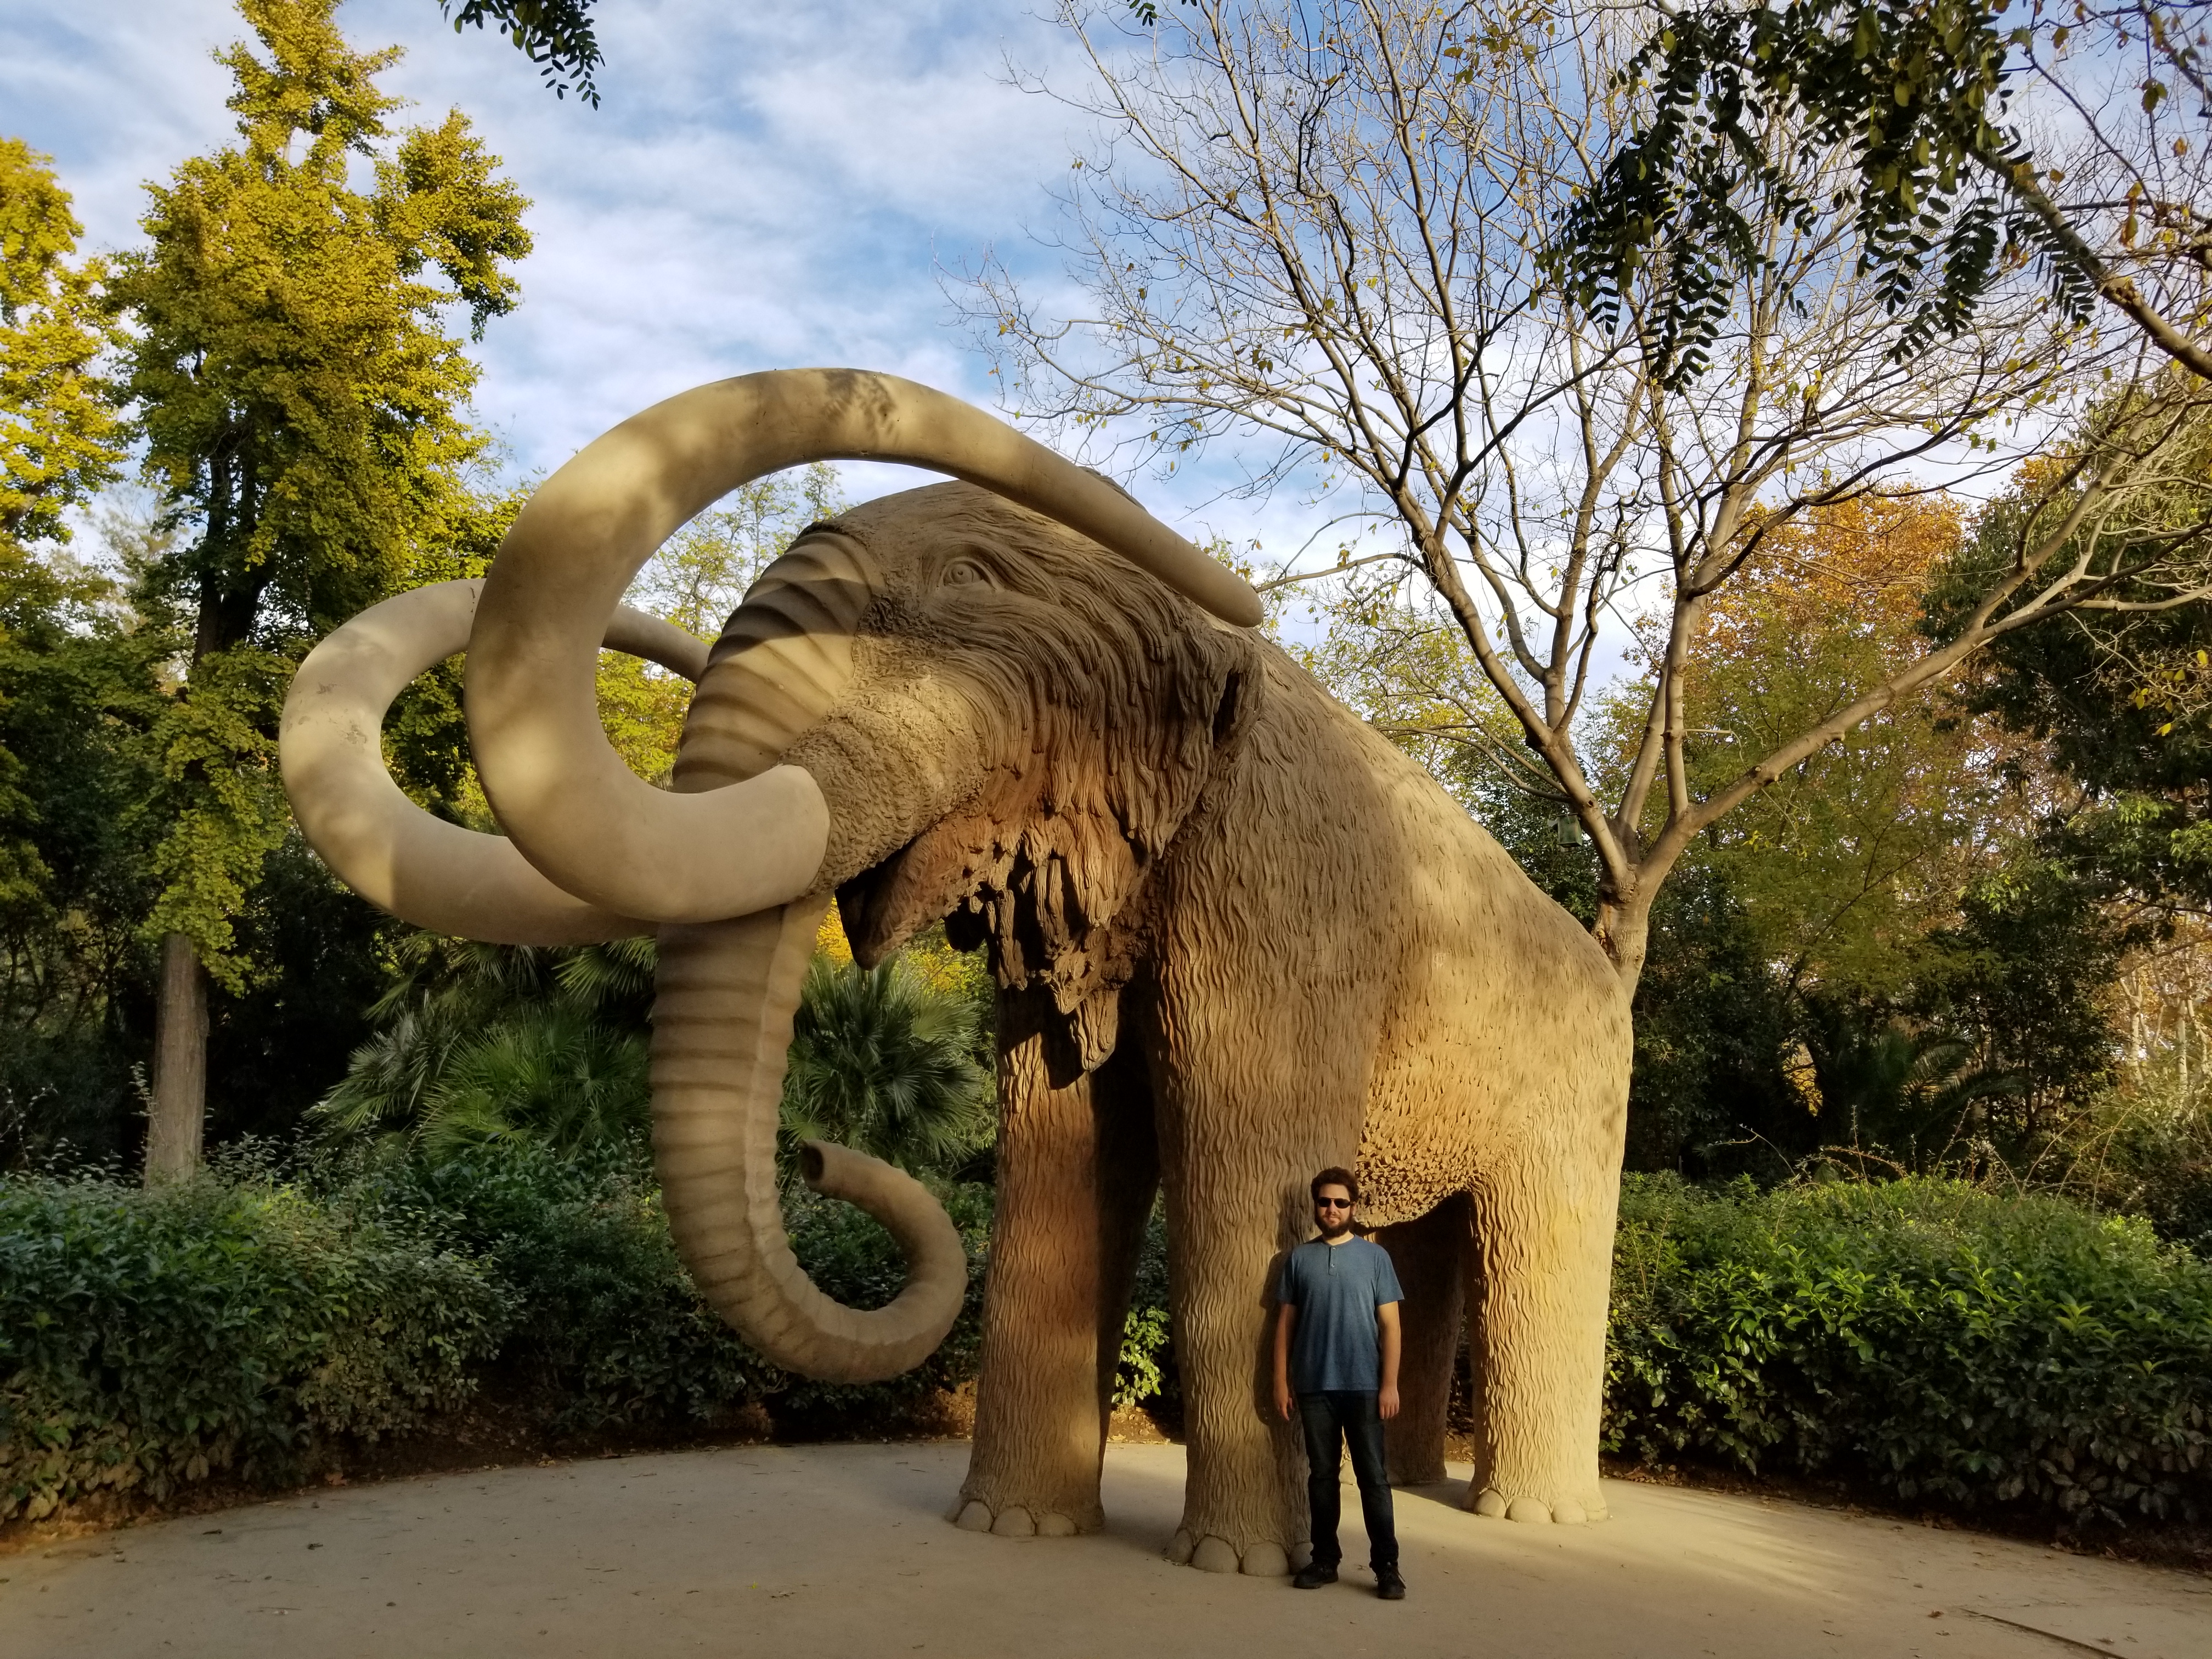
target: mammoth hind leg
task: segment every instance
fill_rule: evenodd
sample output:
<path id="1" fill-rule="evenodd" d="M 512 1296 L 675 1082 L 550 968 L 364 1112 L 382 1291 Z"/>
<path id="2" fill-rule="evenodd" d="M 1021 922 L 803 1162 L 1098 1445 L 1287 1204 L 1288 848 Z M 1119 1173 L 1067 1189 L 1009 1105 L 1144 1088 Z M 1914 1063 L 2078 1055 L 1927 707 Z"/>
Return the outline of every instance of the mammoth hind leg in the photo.
<path id="1" fill-rule="evenodd" d="M 1471 1238 L 1471 1205 L 1468 1194 L 1458 1193 L 1417 1219 L 1378 1229 L 1372 1237 L 1389 1253 L 1405 1296 L 1401 1312 L 1400 1415 L 1386 1425 L 1386 1466 L 1393 1484 L 1418 1485 L 1444 1480 L 1445 1431 L 1462 1329 L 1463 1271 Z"/>
<path id="2" fill-rule="evenodd" d="M 1606 1516 L 1597 1460 L 1618 1176 L 1599 1159 L 1540 1153 L 1519 1155 L 1486 1173 L 1474 1192 L 1480 1263 L 1469 1270 L 1470 1296 L 1475 1299 L 1470 1359 L 1475 1393 L 1474 1472 L 1466 1502 L 1480 1514 L 1518 1521 L 1580 1522 Z"/>
<path id="3" fill-rule="evenodd" d="M 1107 1418 L 1134 1271 L 1158 1182 L 1158 1158 L 1147 1087 L 1140 1062 L 1121 1054 L 1061 1089 L 1053 1086 L 1044 1054 L 1044 1034 L 1029 995 L 1010 994 L 1000 1000 L 1001 1119 L 997 1158 L 997 1198 L 984 1310 L 981 1369 L 971 1463 L 951 1516 L 962 1527 L 1017 1536 L 1091 1531 L 1103 1524 L 1099 1491 Z"/>

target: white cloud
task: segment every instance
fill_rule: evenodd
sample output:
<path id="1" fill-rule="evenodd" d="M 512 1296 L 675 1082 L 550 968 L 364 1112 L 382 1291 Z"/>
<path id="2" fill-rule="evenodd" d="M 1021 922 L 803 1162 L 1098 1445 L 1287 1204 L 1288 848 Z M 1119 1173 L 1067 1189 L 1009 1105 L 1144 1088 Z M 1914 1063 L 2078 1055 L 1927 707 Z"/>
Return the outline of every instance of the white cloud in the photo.
<path id="1" fill-rule="evenodd" d="M 840 363 L 897 372 L 992 406 L 995 388 L 951 315 L 937 276 L 994 247 L 1048 304 L 1079 305 L 1054 252 L 1028 234 L 1054 222 L 1052 198 L 1085 125 L 1067 106 L 1006 84 L 1006 58 L 1073 86 L 1085 72 L 1067 41 L 1030 0 L 830 0 L 799 6 L 736 6 L 725 0 L 602 0 L 602 107 L 555 99 L 520 55 L 497 36 L 443 25 L 434 0 L 349 0 L 338 20 L 356 45 L 400 44 L 407 54 L 383 83 L 415 103 L 400 118 L 428 121 L 462 106 L 527 196 L 536 250 L 520 269 L 523 306 L 487 328 L 477 415 L 500 434 L 517 471 L 545 471 L 627 415 L 693 384 L 763 368 Z M 53 155 L 94 247 L 118 248 L 136 241 L 145 183 L 229 139 L 228 77 L 211 53 L 247 31 L 226 0 L 14 0 L 0 15 L 0 129 Z M 1269 558 L 1296 546 L 1329 514 L 1285 490 L 1267 504 L 1219 497 L 1235 471 L 1225 458 L 1137 484 L 1146 501 L 1191 535 L 1264 538 Z M 855 465 L 844 469 L 856 499 L 917 483 L 907 469 Z"/>
<path id="2" fill-rule="evenodd" d="M 1001 83 L 997 67 L 1008 49 L 1037 63 L 1063 50 L 1054 29 L 1013 3 L 823 4 L 754 9 L 703 0 L 610 0 L 601 9 L 604 105 L 596 111 L 552 97 L 519 54 L 493 34 L 453 34 L 430 0 L 354 0 L 339 19 L 356 43 L 400 42 L 408 56 L 384 81 L 433 120 L 452 104 L 465 107 L 534 205 L 528 216 L 538 246 L 520 270 L 525 305 L 488 329 L 477 410 L 526 470 L 552 467 L 594 434 L 647 403 L 701 381 L 765 367 L 842 362 L 901 372 L 986 402 L 989 384 L 949 318 L 933 264 L 988 242 L 1019 242 L 1019 226 L 1046 207 L 1041 185 L 1067 149 L 1066 112 Z M 159 7 L 106 0 L 16 0 L 0 25 L 0 126 L 55 156 L 94 246 L 127 246 L 144 204 L 141 185 L 228 137 L 227 76 L 210 53 L 246 31 L 234 11 L 216 0 L 171 0 Z"/>

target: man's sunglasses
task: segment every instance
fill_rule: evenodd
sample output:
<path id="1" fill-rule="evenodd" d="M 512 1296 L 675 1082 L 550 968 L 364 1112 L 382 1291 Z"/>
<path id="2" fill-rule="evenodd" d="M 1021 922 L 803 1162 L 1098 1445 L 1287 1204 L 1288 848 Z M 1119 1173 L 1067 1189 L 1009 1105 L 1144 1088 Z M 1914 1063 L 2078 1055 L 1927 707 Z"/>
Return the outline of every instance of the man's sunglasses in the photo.
<path id="1" fill-rule="evenodd" d="M 1318 1209 L 1344 1209 L 1348 1210 L 1353 1206 L 1353 1201 L 1348 1199 L 1335 1199 L 1322 1197 L 1314 1200 L 1315 1207 Z"/>

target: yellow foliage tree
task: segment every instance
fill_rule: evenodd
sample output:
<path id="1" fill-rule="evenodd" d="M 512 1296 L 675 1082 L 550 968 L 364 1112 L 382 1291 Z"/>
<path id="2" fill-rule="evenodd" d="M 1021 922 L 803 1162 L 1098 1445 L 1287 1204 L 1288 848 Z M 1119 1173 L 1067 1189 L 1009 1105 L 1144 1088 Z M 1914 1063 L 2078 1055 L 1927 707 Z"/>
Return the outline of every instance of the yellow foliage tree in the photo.
<path id="1" fill-rule="evenodd" d="M 1989 834 L 2005 819 L 1993 752 L 1979 731 L 1941 698 L 1903 701 L 1880 710 L 1796 765 L 1708 830 L 1698 857 L 1718 867 L 1745 905 L 1769 952 L 1796 988 L 1881 988 L 1905 969 L 1910 944 L 1953 916 L 1957 895 Z M 1823 723 L 1874 684 L 1908 670 L 1931 646 L 1921 628 L 1921 600 L 1936 565 L 1956 550 L 1965 526 L 1959 504 L 1944 496 L 1869 495 L 1821 507 L 1774 532 L 1713 604 L 1708 643 L 1684 672 L 1687 765 L 1692 791 L 1717 789 L 1797 732 Z"/>

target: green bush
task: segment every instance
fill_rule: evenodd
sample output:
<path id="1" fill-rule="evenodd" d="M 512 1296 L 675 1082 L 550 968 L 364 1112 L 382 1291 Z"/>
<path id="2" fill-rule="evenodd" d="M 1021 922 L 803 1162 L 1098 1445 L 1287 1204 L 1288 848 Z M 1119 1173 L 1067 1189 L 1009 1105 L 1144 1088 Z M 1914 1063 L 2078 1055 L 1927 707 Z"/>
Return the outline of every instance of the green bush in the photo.
<path id="1" fill-rule="evenodd" d="M 979 1368 L 984 1271 L 994 1194 L 988 1187 L 959 1184 L 937 1189 L 966 1247 L 969 1269 L 963 1310 L 943 1343 L 921 1366 L 885 1382 L 860 1385 L 833 1384 L 791 1376 L 777 1408 L 806 1413 L 817 1422 L 833 1418 L 843 1429 L 865 1432 L 938 1389 L 954 1388 L 975 1379 Z M 802 1190 L 786 1207 L 793 1253 L 823 1291 L 851 1306 L 875 1309 L 890 1302 L 904 1282 L 904 1264 L 889 1235 L 874 1222 L 846 1205 L 817 1198 Z"/>
<path id="2" fill-rule="evenodd" d="M 1180 1375 L 1173 1344 L 1164 1215 L 1157 1202 L 1150 1217 L 1139 1260 L 1117 1365 L 1112 1403 L 1117 1408 L 1136 1407 L 1157 1400 L 1156 1410 L 1180 1413 Z"/>
<path id="3" fill-rule="evenodd" d="M 954 1187 L 939 1192 L 969 1247 L 970 1280 L 966 1306 L 946 1341 L 926 1364 L 886 1383 L 831 1386 L 787 1376 L 750 1349 L 702 1300 L 677 1255 L 649 1166 L 635 1146 L 603 1146 L 566 1156 L 526 1143 L 481 1148 L 436 1163 L 407 1160 L 354 1177 L 343 1189 L 343 1199 L 482 1263 L 513 1295 L 516 1308 L 499 1360 L 529 1388 L 550 1426 L 562 1432 L 622 1426 L 706 1425 L 744 1405 L 774 1402 L 779 1410 L 842 1413 L 860 1423 L 882 1418 L 936 1389 L 956 1386 L 974 1376 L 980 1334 L 982 1259 L 990 1211 L 988 1189 Z M 860 1211 L 799 1190 L 786 1200 L 787 1221 L 795 1255 L 825 1294 L 859 1308 L 883 1306 L 904 1283 L 905 1264 L 890 1235 Z"/>
<path id="4" fill-rule="evenodd" d="M 1668 1176 L 1628 1178 L 1616 1245 L 1605 1435 L 1607 1449 L 1660 1464 L 1687 1453 L 1751 1471 L 1776 1468 L 1854 1476 L 1908 1500 L 2038 1511 L 2073 1520 L 2203 1516 L 2212 1500 L 2212 1267 L 2165 1243 L 2140 1219 L 2100 1219 L 2059 1199 L 1996 1196 L 1956 1182 L 1923 1179 L 1699 1192 Z"/>
<path id="5" fill-rule="evenodd" d="M 495 1359 L 500 1371 L 556 1433 L 707 1421 L 780 1388 L 781 1376 L 746 1347 L 699 1297 L 677 1255 L 650 1173 L 635 1151 L 623 1146 L 588 1147 L 570 1157 L 530 1142 L 477 1147 L 443 1160 L 399 1159 L 350 1177 L 331 1199 L 476 1261 L 508 1292 L 514 1310 Z"/>
<path id="6" fill-rule="evenodd" d="M 754 1405 L 817 1431 L 895 1431 L 917 1401 L 975 1376 L 989 1189 L 942 1188 L 971 1258 L 968 1301 L 947 1341 L 922 1368 L 881 1384 L 828 1385 L 787 1376 L 750 1351 L 702 1304 L 676 1255 L 648 1165 L 634 1143 L 563 1155 L 528 1142 L 482 1146 L 437 1163 L 371 1152 L 289 1181 L 251 1168 L 149 1192 L 102 1177 L 0 1179 L 0 1519 L 37 1515 L 100 1488 L 168 1491 L 219 1469 L 265 1482 L 295 1477 L 328 1440 L 408 1432 L 489 1384 L 554 1432 L 708 1425 Z M 1905 1499 L 2109 1520 L 2212 1514 L 2212 1268 L 2130 1220 L 2100 1220 L 2060 1200 L 2002 1197 L 1935 1180 L 1700 1191 L 1667 1176 L 1627 1179 L 1616 1252 L 1605 1435 L 1607 1449 L 1655 1463 L 1689 1458 L 1869 1480 Z M 799 1192 L 786 1201 L 793 1252 L 825 1292 L 855 1307 L 882 1306 L 903 1282 L 903 1265 L 889 1236 L 858 1211 Z M 1164 1230 L 1152 1218 L 1116 1378 L 1116 1403 L 1173 1403 L 1178 1381 L 1166 1304 Z"/>
<path id="7" fill-rule="evenodd" d="M 756 1404 L 850 1431 L 890 1426 L 919 1399 L 975 1376 L 989 1189 L 951 1187 L 942 1194 L 969 1249 L 969 1293 L 953 1332 L 928 1362 L 899 1378 L 865 1386 L 822 1384 L 785 1375 L 749 1348 L 702 1302 L 677 1256 L 649 1168 L 635 1143 L 598 1146 L 570 1157 L 526 1141 L 483 1146 L 438 1163 L 373 1152 L 288 1182 L 252 1166 L 149 1192 L 105 1178 L 0 1178 L 0 1519 L 41 1516 L 95 1489 L 143 1487 L 157 1498 L 220 1469 L 263 1483 L 295 1478 L 323 1442 L 404 1432 L 465 1401 L 489 1381 L 552 1433 L 705 1425 Z M 859 1211 L 800 1192 L 787 1203 L 794 1253 L 825 1292 L 855 1307 L 879 1307 L 898 1291 L 905 1266 L 890 1237 Z"/>
<path id="8" fill-rule="evenodd" d="M 374 1437 L 405 1431 L 463 1401 L 514 1315 L 511 1294 L 480 1264 L 423 1239 L 319 1203 L 290 1187 L 204 1177 L 150 1193 L 102 1178 L 0 1180 L 0 1519 L 40 1516 L 90 1491 L 143 1486 L 157 1497 L 219 1468 L 260 1480 L 291 1476 L 320 1437 L 341 1434 Z"/>

